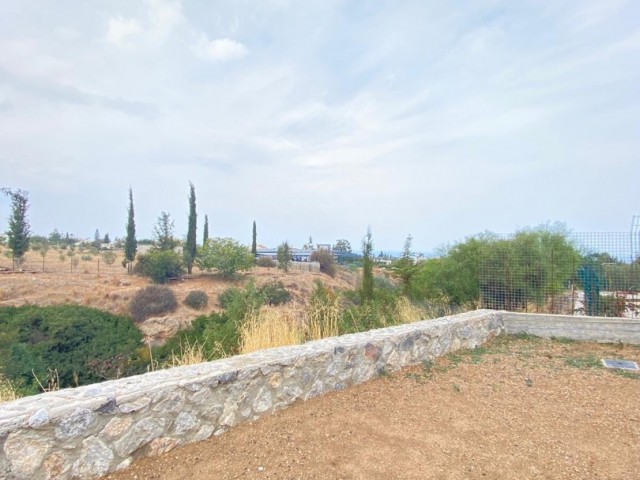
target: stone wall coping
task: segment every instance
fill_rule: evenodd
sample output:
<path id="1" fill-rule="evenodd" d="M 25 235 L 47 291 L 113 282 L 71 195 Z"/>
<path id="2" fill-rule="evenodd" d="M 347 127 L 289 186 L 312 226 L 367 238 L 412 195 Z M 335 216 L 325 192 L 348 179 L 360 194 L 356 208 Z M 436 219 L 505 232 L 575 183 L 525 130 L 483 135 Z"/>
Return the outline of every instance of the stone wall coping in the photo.
<path id="1" fill-rule="evenodd" d="M 503 319 L 511 321 L 521 321 L 526 322 L 527 320 L 540 321 L 548 321 L 551 323 L 558 323 L 563 321 L 578 324 L 594 324 L 629 325 L 636 325 L 640 326 L 640 318 L 614 317 L 580 316 L 537 313 L 511 312 L 505 311 L 499 311 Z"/>

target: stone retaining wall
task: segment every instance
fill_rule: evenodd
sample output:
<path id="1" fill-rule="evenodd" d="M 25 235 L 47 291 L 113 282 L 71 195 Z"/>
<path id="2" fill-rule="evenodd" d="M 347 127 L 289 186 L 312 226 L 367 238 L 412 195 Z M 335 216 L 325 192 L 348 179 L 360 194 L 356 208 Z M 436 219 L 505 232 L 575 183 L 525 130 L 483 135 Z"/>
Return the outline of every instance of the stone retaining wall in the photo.
<path id="1" fill-rule="evenodd" d="M 582 341 L 592 341 L 604 343 L 617 343 L 640 344 L 640 320 L 631 318 L 593 317 L 522 313 L 502 312 L 505 332 L 511 334 L 526 333 L 546 338 L 559 337 Z"/>
<path id="2" fill-rule="evenodd" d="M 316 341 L 297 346 L 276 348 L 193 366 L 179 367 L 78 388 L 46 393 L 0 405 L 0 478 L 19 479 L 42 479 L 93 478 L 128 466 L 134 457 L 160 454 L 182 444 L 202 440 L 221 433 L 240 422 L 252 420 L 293 403 L 366 381 L 386 370 L 394 370 L 462 348 L 472 348 L 501 333 L 503 328 L 501 313 L 487 310 L 480 310 L 459 315 Z"/>

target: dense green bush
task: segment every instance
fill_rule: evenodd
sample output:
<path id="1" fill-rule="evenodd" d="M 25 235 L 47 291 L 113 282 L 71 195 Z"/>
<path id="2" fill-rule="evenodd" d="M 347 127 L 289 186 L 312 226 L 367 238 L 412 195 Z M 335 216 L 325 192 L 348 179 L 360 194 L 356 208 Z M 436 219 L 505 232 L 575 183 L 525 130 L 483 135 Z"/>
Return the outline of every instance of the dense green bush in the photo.
<path id="1" fill-rule="evenodd" d="M 291 299 L 291 295 L 289 291 L 285 288 L 282 282 L 274 280 L 274 281 L 267 283 L 261 287 L 260 286 L 259 292 L 264 298 L 264 302 L 269 305 L 279 305 L 287 302 Z"/>
<path id="2" fill-rule="evenodd" d="M 265 303 L 265 298 L 252 280 L 246 284 L 244 288 L 232 287 L 221 293 L 218 298 L 220 306 L 225 309 L 228 316 L 232 321 L 241 322 L 249 311 L 256 310 Z"/>
<path id="3" fill-rule="evenodd" d="M 199 290 L 190 291 L 184 301 L 185 305 L 196 310 L 200 310 L 206 307 L 208 303 L 208 296 L 206 292 Z"/>
<path id="4" fill-rule="evenodd" d="M 454 305 L 463 305 L 482 300 L 484 306 L 497 309 L 523 309 L 529 301 L 541 306 L 545 304 L 549 297 L 563 291 L 575 276 L 577 266 L 581 263 L 580 254 L 568 239 L 566 232 L 560 227 L 549 228 L 545 226 L 532 230 L 524 230 L 507 239 L 491 234 L 485 234 L 468 239 L 449 248 L 438 258 L 432 258 L 416 264 L 408 276 L 409 282 L 405 290 L 413 300 L 419 301 L 448 297 Z"/>
<path id="5" fill-rule="evenodd" d="M 0 307 L 0 367 L 4 367 L 4 374 L 19 387 L 20 391 L 25 394 L 37 393 L 38 387 L 34 374 L 44 383 L 49 369 L 57 371 L 61 388 L 98 382 L 140 372 L 136 364 L 136 350 L 141 341 L 141 334 L 129 318 L 77 305 L 43 307 L 32 306 L 12 307 Z"/>
<path id="6" fill-rule="evenodd" d="M 263 305 L 279 305 L 288 302 L 291 297 L 290 292 L 286 290 L 281 281 L 274 281 L 267 283 L 261 287 L 256 287 L 255 282 L 250 281 L 243 288 L 231 287 L 220 294 L 218 298 L 220 306 L 226 310 L 228 317 L 235 321 L 242 321 L 248 312 L 259 309 Z"/>
<path id="7" fill-rule="evenodd" d="M 153 249 L 145 254 L 138 255 L 136 264 L 134 268 L 134 273 L 149 277 L 156 283 L 162 284 L 172 279 L 179 278 L 183 274 L 182 260 L 181 255 L 172 250 L 157 250 Z"/>
<path id="8" fill-rule="evenodd" d="M 175 311 L 178 304 L 174 293 L 169 287 L 156 285 L 151 285 L 139 290 L 136 293 L 130 303 L 130 313 L 133 320 L 139 322 L 151 317 L 162 315 Z"/>
<path id="9" fill-rule="evenodd" d="M 225 314 L 213 313 L 212 314 L 196 318 L 189 327 L 178 332 L 163 345 L 154 349 L 154 358 L 161 364 L 169 358 L 172 352 L 176 353 L 181 351 L 181 346 L 198 344 L 203 346 L 203 352 L 208 359 L 214 359 L 238 353 L 238 345 L 239 341 L 238 324 Z"/>

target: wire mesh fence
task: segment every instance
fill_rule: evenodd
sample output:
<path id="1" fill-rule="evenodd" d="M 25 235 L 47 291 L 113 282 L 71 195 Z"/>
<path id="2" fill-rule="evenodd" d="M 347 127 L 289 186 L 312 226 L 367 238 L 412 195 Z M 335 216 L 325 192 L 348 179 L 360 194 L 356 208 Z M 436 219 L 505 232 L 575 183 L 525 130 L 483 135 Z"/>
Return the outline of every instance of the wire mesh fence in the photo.
<path id="1" fill-rule="evenodd" d="M 572 233 L 567 234 L 548 232 L 543 233 L 521 232 L 516 234 L 495 236 L 492 240 L 490 248 L 483 252 L 479 264 L 479 280 L 480 302 L 483 307 L 503 310 L 576 315 L 640 318 L 640 223 L 634 218 L 631 230 L 627 232 Z"/>

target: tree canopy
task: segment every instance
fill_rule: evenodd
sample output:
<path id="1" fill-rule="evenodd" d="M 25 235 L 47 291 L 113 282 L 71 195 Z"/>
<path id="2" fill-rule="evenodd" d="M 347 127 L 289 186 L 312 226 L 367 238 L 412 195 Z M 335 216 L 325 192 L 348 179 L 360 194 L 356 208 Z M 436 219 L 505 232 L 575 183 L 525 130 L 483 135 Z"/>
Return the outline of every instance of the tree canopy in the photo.
<path id="1" fill-rule="evenodd" d="M 210 271 L 214 269 L 222 276 L 227 278 L 233 276 L 236 272 L 250 269 L 253 266 L 254 258 L 251 254 L 249 248 L 230 238 L 213 238 L 208 240 L 204 247 L 199 249 L 195 262 L 200 269 Z"/>

